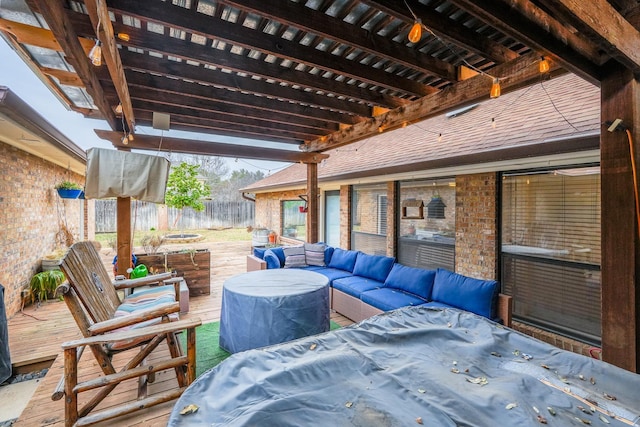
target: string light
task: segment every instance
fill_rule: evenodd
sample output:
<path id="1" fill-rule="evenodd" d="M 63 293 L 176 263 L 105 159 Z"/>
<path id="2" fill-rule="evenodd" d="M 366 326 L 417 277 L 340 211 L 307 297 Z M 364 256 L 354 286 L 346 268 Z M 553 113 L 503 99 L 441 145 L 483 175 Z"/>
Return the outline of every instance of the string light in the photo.
<path id="1" fill-rule="evenodd" d="M 126 134 L 122 137 L 121 141 L 123 145 L 128 145 L 129 141 L 129 140 Z"/>
<path id="2" fill-rule="evenodd" d="M 94 66 L 98 67 L 102 65 L 102 51 L 100 39 L 96 38 L 96 43 L 89 52 L 88 56 Z M 98 36 L 101 21 L 99 16 L 97 27 L 96 25 L 96 36 Z"/>
<path id="3" fill-rule="evenodd" d="M 90 51 L 88 56 L 94 66 L 98 67 L 102 65 L 102 54 L 101 43 L 97 38 L 95 44 Z"/>
<path id="4" fill-rule="evenodd" d="M 438 137 L 438 141 L 439 143 L 442 142 L 442 133 L 439 133 Z"/>
<path id="5" fill-rule="evenodd" d="M 501 90 L 500 83 L 498 78 L 494 78 L 493 81 L 490 92 L 490 98 L 497 98 L 501 95 Z"/>
<path id="6" fill-rule="evenodd" d="M 128 133 L 127 138 L 129 142 L 133 141 L 134 140 L 134 136 L 133 133 L 129 132 L 131 133 Z"/>
<path id="7" fill-rule="evenodd" d="M 539 67 L 539 72 L 542 74 L 549 72 L 550 68 L 550 65 L 548 60 L 543 56 L 540 58 Z"/>
<path id="8" fill-rule="evenodd" d="M 131 39 L 130 38 L 129 34 L 125 33 L 118 33 L 117 35 L 118 39 L 122 40 L 123 41 L 127 42 Z"/>
<path id="9" fill-rule="evenodd" d="M 496 121 L 495 117 L 491 119 L 492 122 L 491 125 L 494 130 L 496 127 Z"/>
<path id="10" fill-rule="evenodd" d="M 408 126 L 408 122 L 407 121 L 403 121 L 401 126 L 402 128 L 406 128 Z"/>
<path id="11" fill-rule="evenodd" d="M 123 109 L 121 103 L 120 103 L 115 107 L 115 111 L 114 109 L 116 115 L 121 115 L 123 113 Z"/>
<path id="12" fill-rule="evenodd" d="M 411 43 L 415 43 L 419 42 L 422 36 L 422 23 L 420 19 L 417 19 L 412 26 L 408 34 L 408 39 Z"/>

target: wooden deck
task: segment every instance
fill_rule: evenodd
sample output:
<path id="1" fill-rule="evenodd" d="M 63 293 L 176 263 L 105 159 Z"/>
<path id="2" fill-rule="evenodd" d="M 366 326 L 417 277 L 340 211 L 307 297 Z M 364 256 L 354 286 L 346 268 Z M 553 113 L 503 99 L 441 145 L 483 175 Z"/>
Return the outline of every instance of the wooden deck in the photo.
<path id="1" fill-rule="evenodd" d="M 40 369 L 53 362 L 47 374 L 38 387 L 33 397 L 14 426 L 18 427 L 51 426 L 64 426 L 64 400 L 52 401 L 51 395 L 62 375 L 63 369 L 63 360 L 60 343 L 82 337 L 64 302 L 58 301 L 51 301 L 39 307 L 31 306 L 9 319 L 8 324 L 11 358 L 15 371 L 30 371 Z M 246 256 L 250 251 L 251 242 L 244 242 L 188 244 L 190 248 L 209 248 L 211 252 L 211 292 L 209 296 L 190 297 L 190 312 L 182 318 L 198 317 L 205 323 L 219 320 L 221 303 L 222 285 L 226 278 L 246 271 Z M 175 402 L 171 401 L 154 407 L 95 425 L 102 426 L 152 426 L 165 425 Z M 137 382 L 122 383 L 98 408 L 107 408 L 116 402 L 133 401 L 136 397 Z M 162 372 L 157 375 L 156 382 L 150 385 L 149 394 L 157 393 L 177 386 L 177 382 L 171 372 Z M 90 376 L 100 370 L 88 351 L 82 358 L 80 366 L 81 380 L 83 375 Z M 332 312 L 332 320 L 342 325 L 349 325 L 352 321 Z M 161 345 L 154 353 L 154 358 L 162 358 L 168 351 L 165 345 Z M 105 264 L 111 269 L 110 261 L 112 255 L 103 254 Z M 83 392 L 78 399 L 82 402 L 91 395 Z M 114 361 L 117 366 L 120 359 L 114 357 Z"/>

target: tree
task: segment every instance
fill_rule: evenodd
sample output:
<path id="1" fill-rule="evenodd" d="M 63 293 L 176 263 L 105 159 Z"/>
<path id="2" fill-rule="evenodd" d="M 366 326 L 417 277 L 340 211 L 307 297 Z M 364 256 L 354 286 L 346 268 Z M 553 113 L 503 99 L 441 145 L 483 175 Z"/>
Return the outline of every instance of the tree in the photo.
<path id="1" fill-rule="evenodd" d="M 204 210 L 204 205 L 201 198 L 210 196 L 210 189 L 208 185 L 200 181 L 198 177 L 200 166 L 196 165 L 191 165 L 185 162 L 181 162 L 180 164 L 172 169 L 169 175 L 165 197 L 166 205 L 180 210 L 173 224 L 174 229 L 182 213 L 182 209 L 186 207 L 190 207 L 196 211 L 200 211 Z"/>

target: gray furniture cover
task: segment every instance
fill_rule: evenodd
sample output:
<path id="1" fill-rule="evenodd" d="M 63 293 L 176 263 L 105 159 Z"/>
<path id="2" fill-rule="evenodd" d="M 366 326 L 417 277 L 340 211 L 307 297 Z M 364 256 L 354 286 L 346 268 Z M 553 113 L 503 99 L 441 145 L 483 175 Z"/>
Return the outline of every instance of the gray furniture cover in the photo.
<path id="1" fill-rule="evenodd" d="M 540 426 L 543 419 L 552 426 L 606 425 L 617 426 L 639 425 L 640 405 L 640 376 L 598 360 L 565 351 L 496 324 L 484 318 L 464 311 L 418 307 L 408 307 L 371 318 L 357 325 L 267 348 L 236 354 L 197 379 L 178 400 L 170 417 L 168 426 L 303 426 L 320 425 L 343 426 L 407 426 L 418 425 L 445 426 Z M 191 404 L 199 406 L 198 412 L 180 416 L 181 408 Z"/>
<path id="2" fill-rule="evenodd" d="M 240 274 L 232 277 L 224 281 L 221 310 L 219 346 L 228 352 L 234 353 L 280 343 L 328 331 L 330 326 L 329 297 L 329 283 L 326 277 L 318 273 L 295 269 L 277 269 L 256 271 Z"/>

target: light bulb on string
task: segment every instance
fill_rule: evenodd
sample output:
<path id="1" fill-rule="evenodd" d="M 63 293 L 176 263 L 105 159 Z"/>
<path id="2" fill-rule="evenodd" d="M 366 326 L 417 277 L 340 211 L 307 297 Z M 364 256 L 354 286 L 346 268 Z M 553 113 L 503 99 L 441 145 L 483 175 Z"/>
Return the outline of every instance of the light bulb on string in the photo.
<path id="1" fill-rule="evenodd" d="M 121 141 L 123 145 L 128 145 L 129 141 L 129 140 L 126 134 L 122 137 Z"/>
<path id="2" fill-rule="evenodd" d="M 493 118 L 491 120 L 491 125 L 493 129 L 495 129 L 497 125 L 496 120 L 497 119 Z"/>
<path id="3" fill-rule="evenodd" d="M 128 133 L 127 138 L 129 142 L 133 141 L 134 140 L 134 136 L 133 133 L 129 132 L 131 133 Z"/>
<path id="4" fill-rule="evenodd" d="M 501 94 L 501 90 L 500 83 L 498 78 L 494 78 L 491 88 L 490 93 L 490 98 L 498 98 Z"/>
<path id="5" fill-rule="evenodd" d="M 416 19 L 416 20 L 412 26 L 408 34 L 408 39 L 411 43 L 415 43 L 419 42 L 422 36 L 422 23 L 420 19 Z"/>
<path id="6" fill-rule="evenodd" d="M 548 60 L 543 56 L 540 58 L 539 67 L 539 72 L 542 74 L 549 72 L 550 68 L 550 65 Z"/>
<path id="7" fill-rule="evenodd" d="M 442 142 L 443 137 L 441 132 L 440 134 L 439 132 L 438 137 L 438 142 Z"/>
<path id="8" fill-rule="evenodd" d="M 101 43 L 97 38 L 95 44 L 90 51 L 88 56 L 92 63 L 95 67 L 101 66 L 102 62 L 102 54 Z"/>

